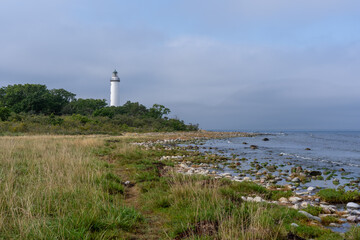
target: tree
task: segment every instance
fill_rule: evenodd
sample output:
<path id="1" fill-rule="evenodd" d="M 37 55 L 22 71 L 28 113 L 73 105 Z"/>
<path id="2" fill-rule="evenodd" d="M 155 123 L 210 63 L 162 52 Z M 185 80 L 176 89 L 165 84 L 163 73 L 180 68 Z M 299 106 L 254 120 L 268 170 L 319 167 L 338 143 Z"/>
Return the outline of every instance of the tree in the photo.
<path id="1" fill-rule="evenodd" d="M 156 119 L 161 119 L 164 115 L 168 115 L 170 113 L 170 109 L 165 107 L 165 106 L 157 104 L 154 104 L 152 108 L 149 109 L 149 111 L 148 116 L 149 116 Z"/>
<path id="2" fill-rule="evenodd" d="M 81 99 L 81 98 L 71 102 L 63 109 L 63 113 L 66 114 L 76 114 L 87 115 L 91 115 L 97 110 L 104 108 L 107 104 L 105 99 Z"/>
<path id="3" fill-rule="evenodd" d="M 11 114 L 10 108 L 9 110 L 7 107 L 0 107 L 0 120 L 3 121 L 7 121 Z"/>

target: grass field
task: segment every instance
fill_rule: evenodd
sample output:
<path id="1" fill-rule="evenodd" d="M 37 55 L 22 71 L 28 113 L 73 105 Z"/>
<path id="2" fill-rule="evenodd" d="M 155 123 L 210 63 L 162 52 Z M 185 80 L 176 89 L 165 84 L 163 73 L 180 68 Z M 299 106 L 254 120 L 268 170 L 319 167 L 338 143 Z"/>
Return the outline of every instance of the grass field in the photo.
<path id="1" fill-rule="evenodd" d="M 174 151 L 156 150 L 146 150 L 130 143 L 134 141 L 140 141 L 179 137 L 185 138 L 198 137 L 198 133 L 179 134 L 129 134 L 119 137 L 97 136 L 32 136 L 0 137 L 0 239 L 287 239 L 288 232 L 292 232 L 307 239 L 345 239 L 319 226 L 314 226 L 292 209 L 264 203 L 250 203 L 241 201 L 241 196 L 254 194 L 270 199 L 281 196 L 252 183 L 238 183 L 201 176 L 186 176 L 177 174 L 172 171 L 173 161 L 157 161 L 162 155 L 178 154 Z M 355 228 L 347 235 L 347 239 L 359 239 L 359 230 Z M 289 225 L 294 222 L 301 226 L 295 229 Z"/>

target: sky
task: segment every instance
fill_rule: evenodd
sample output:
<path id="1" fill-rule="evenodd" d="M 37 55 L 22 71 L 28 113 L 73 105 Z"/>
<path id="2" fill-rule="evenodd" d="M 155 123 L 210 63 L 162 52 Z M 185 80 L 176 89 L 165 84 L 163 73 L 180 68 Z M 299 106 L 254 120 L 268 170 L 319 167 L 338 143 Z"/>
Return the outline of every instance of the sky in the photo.
<path id="1" fill-rule="evenodd" d="M 250 0 L 130 0 L 34 0 L 30 1 L 2 0 L 0 4 L 0 86 L 29 83 L 44 84 L 50 89 L 63 88 L 76 94 L 78 98 L 88 98 L 109 99 L 111 73 L 115 69 L 119 72 L 121 105 L 127 101 L 139 102 L 150 108 L 156 102 L 172 109 L 170 116 L 182 119 L 187 123 L 199 124 L 201 129 L 232 130 L 360 130 L 360 1 L 356 0 Z"/>

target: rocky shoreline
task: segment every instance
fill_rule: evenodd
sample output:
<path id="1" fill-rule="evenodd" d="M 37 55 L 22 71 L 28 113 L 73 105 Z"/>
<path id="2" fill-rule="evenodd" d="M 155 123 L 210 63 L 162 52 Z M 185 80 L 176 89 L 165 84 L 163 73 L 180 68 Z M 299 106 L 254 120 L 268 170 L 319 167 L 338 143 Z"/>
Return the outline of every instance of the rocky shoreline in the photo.
<path id="1" fill-rule="evenodd" d="M 242 196 L 243 201 L 275 204 L 284 206 L 298 210 L 298 211 L 316 224 L 322 225 L 335 231 L 340 232 L 344 232 L 353 224 L 360 222 L 360 205 L 351 201 L 340 204 L 332 204 L 322 199 L 318 194 L 320 187 L 316 186 L 303 187 L 301 183 L 308 183 L 312 180 L 316 180 L 323 179 L 324 173 L 315 170 L 292 166 L 287 170 L 283 171 L 274 164 L 270 165 L 265 165 L 253 160 L 250 164 L 253 169 L 241 170 L 241 166 L 244 161 L 251 161 L 248 159 L 241 159 L 237 156 L 227 157 L 220 151 L 214 153 L 214 149 L 209 149 L 200 146 L 207 140 L 217 138 L 248 137 L 258 136 L 256 134 L 216 132 L 206 132 L 206 134 L 186 135 L 179 137 L 170 134 L 171 138 L 164 140 L 150 140 L 146 142 L 133 143 L 147 149 L 159 149 L 171 152 L 180 151 L 182 155 L 173 155 L 171 154 L 162 156 L 158 161 L 172 161 L 176 163 L 174 170 L 179 173 L 187 175 L 192 175 L 196 174 L 208 176 L 218 179 L 227 179 L 238 182 L 253 182 L 270 190 L 292 191 L 292 196 L 288 197 L 282 197 L 275 201 L 266 200 L 257 195 L 247 196 Z M 227 168 L 236 169 L 236 176 L 232 173 L 227 172 L 218 165 L 226 166 Z M 310 214 L 309 208 L 318 209 L 317 214 Z M 331 180 L 336 183 L 338 181 L 335 177 Z M 286 181 L 286 185 L 277 183 Z M 251 148 L 257 150 L 256 145 Z M 295 223 L 291 226 L 296 227 Z"/>

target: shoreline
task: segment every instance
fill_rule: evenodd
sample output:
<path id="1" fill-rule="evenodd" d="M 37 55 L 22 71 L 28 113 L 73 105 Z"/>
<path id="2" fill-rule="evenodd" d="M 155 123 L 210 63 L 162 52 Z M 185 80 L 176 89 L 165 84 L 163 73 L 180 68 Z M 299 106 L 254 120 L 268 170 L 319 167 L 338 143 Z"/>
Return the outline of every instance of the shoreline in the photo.
<path id="1" fill-rule="evenodd" d="M 168 160 L 177 161 L 175 168 L 176 172 L 186 175 L 202 175 L 211 177 L 215 179 L 227 179 L 237 182 L 253 182 L 270 190 L 291 191 L 293 196 L 287 198 L 283 197 L 276 201 L 267 201 L 258 196 L 242 196 L 242 201 L 259 202 L 264 202 L 288 207 L 297 210 L 305 216 L 318 224 L 322 224 L 322 218 L 334 217 L 333 222 L 326 223 L 326 227 L 336 232 L 346 232 L 351 226 L 347 223 L 355 224 L 360 221 L 360 205 L 356 204 L 351 201 L 333 204 L 332 202 L 339 200 L 326 199 L 330 202 L 325 201 L 322 196 L 318 196 L 320 189 L 326 190 L 331 188 L 320 188 L 315 186 L 303 187 L 299 190 L 300 183 L 310 182 L 319 178 L 322 174 L 315 170 L 309 169 L 303 169 L 300 167 L 292 168 L 290 174 L 281 173 L 287 178 L 287 184 L 277 185 L 280 179 L 272 176 L 265 176 L 270 172 L 275 171 L 265 171 L 261 173 L 252 174 L 253 178 L 248 177 L 243 173 L 247 171 L 238 170 L 239 176 L 236 176 L 224 170 L 214 170 L 217 163 L 206 161 L 195 161 L 188 160 L 190 155 L 175 155 L 162 156 L 158 161 Z M 194 141 L 185 141 L 181 138 L 161 141 L 157 141 L 155 145 L 161 145 L 166 146 L 164 149 L 170 151 L 176 149 L 176 146 L 169 146 L 169 142 L 183 145 L 181 148 L 193 153 L 197 151 L 204 156 L 207 154 L 206 150 L 198 151 L 205 141 L 212 139 L 223 139 L 239 137 L 245 137 L 264 136 L 264 134 L 249 134 L 245 133 L 231 134 L 227 132 L 214 132 L 203 139 L 202 137 L 200 142 Z M 240 166 L 244 159 L 224 157 L 225 153 L 215 151 L 215 156 L 224 161 L 230 162 L 231 166 L 236 167 L 236 165 Z M 309 207 L 318 207 L 322 209 L 322 213 L 316 216 L 314 216 L 303 210 Z M 138 144 L 148 149 L 154 148 L 151 142 Z M 360 197 L 357 200 L 359 203 Z"/>

